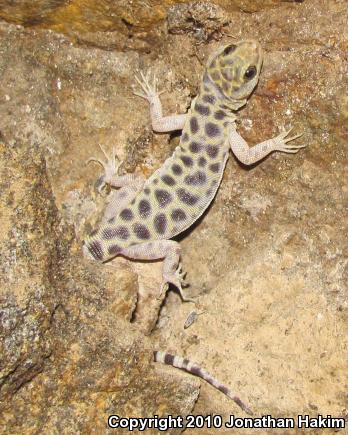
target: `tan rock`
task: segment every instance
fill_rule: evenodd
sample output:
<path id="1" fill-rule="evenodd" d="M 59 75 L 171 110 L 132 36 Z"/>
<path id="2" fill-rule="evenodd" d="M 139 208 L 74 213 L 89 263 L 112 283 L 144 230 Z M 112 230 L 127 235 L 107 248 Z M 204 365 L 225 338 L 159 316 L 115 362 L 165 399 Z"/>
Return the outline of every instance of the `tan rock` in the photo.
<path id="1" fill-rule="evenodd" d="M 160 401 L 168 405 L 170 393 L 178 399 L 172 409 L 188 413 L 198 390 L 172 368 L 152 370 L 149 363 L 152 347 L 194 359 L 240 394 L 258 415 L 295 416 L 299 413 L 343 415 L 347 406 L 346 386 L 347 324 L 346 252 L 347 164 L 347 10 L 345 1 L 309 0 L 301 3 L 280 2 L 275 6 L 251 14 L 229 9 L 228 24 L 216 39 L 203 38 L 199 46 L 190 28 L 182 34 L 168 35 L 164 21 L 136 34 L 128 28 L 130 38 L 119 32 L 81 34 L 71 25 L 77 41 L 43 30 L 29 30 L 1 23 L 0 127 L 7 144 L 3 152 L 11 152 L 3 165 L 2 183 L 7 190 L 1 213 L 3 257 L 7 275 L 2 280 L 5 291 L 6 347 L 3 386 L 10 408 L 4 421 L 23 431 L 27 414 L 28 426 L 40 423 L 50 434 L 55 416 L 64 414 L 75 434 L 80 429 L 77 417 L 86 409 L 88 430 L 91 426 L 93 409 L 100 409 L 100 426 L 106 413 L 117 408 L 128 411 L 117 383 L 121 379 L 133 394 L 130 410 L 136 401 L 142 402 L 148 390 L 166 392 Z M 99 153 L 98 142 L 110 149 L 113 145 L 124 162 L 122 170 L 148 175 L 158 168 L 178 143 L 177 136 L 153 135 L 149 125 L 148 106 L 130 93 L 135 69 L 152 68 L 161 80 L 165 113 L 184 112 L 196 92 L 206 59 L 219 45 L 231 41 L 230 34 L 238 39 L 257 38 L 266 51 L 260 83 L 246 108 L 240 111 L 238 129 L 250 144 L 275 136 L 283 125 L 305 133 L 300 141 L 309 147 L 293 157 L 275 153 L 255 168 L 246 170 L 230 157 L 220 191 L 209 211 L 182 240 L 184 270 L 188 270 L 189 295 L 196 295 L 204 314 L 186 331 L 183 326 L 193 304 L 182 304 L 178 295 L 169 291 L 153 336 L 143 338 L 156 322 L 161 300 L 155 302 L 159 270 L 150 265 L 133 266 L 119 259 L 104 266 L 86 263 L 78 258 L 82 238 L 98 221 L 106 199 L 95 196 L 92 185 L 100 170 L 83 165 L 86 159 Z M 217 413 L 227 416 L 237 412 L 233 403 L 203 383 L 195 412 L 204 414 Z M 130 372 L 136 369 L 135 354 L 141 354 L 140 377 L 145 378 L 145 392 Z M 140 318 L 129 324 L 139 291 L 145 304 L 138 306 Z M 153 394 L 149 394 L 145 413 L 163 410 L 153 406 Z M 160 383 L 162 372 L 177 378 L 167 386 Z M 210 32 L 205 14 L 198 17 L 207 36 Z M 44 404 L 50 396 L 49 419 L 43 420 Z M 111 343 L 103 365 L 101 358 L 108 345 L 98 349 L 98 342 Z M 43 169 L 40 150 L 46 154 L 49 178 Z M 108 382 L 112 390 L 109 397 L 103 395 Z M 39 403 L 36 412 L 25 403 Z M 15 177 L 17 161 L 23 166 Z M 14 422 L 13 408 L 21 421 Z M 64 434 L 63 418 L 58 429 Z M 33 157 L 26 149 L 38 150 Z"/>
<path id="2" fill-rule="evenodd" d="M 0 166 L 2 184 L 1 207 L 1 244 L 2 272 L 0 276 L 1 360 L 1 433 L 73 433 L 106 433 L 108 416 L 114 414 L 125 416 L 184 415 L 190 412 L 198 396 L 198 382 L 175 372 L 166 374 L 160 366 L 153 370 L 151 344 L 129 324 L 137 297 L 136 277 L 127 266 L 117 267 L 110 274 L 110 268 L 92 264 L 81 258 L 81 248 L 75 241 L 72 227 L 64 223 L 56 207 L 47 175 L 45 162 L 39 148 L 17 142 L 17 147 L 1 142 Z M 158 433 L 154 429 L 148 433 Z M 181 433 L 180 429 L 171 433 Z"/>
<path id="3" fill-rule="evenodd" d="M 125 34 L 151 29 L 165 20 L 169 9 L 172 5 L 185 3 L 189 5 L 199 4 L 204 5 L 215 4 L 224 8 L 226 12 L 240 10 L 247 12 L 254 12 L 266 8 L 278 6 L 281 0 L 265 0 L 261 1 L 249 0 L 217 0 L 213 2 L 193 2 L 182 0 L 177 1 L 173 0 L 149 0 L 145 1 L 137 0 L 132 1 L 122 0 L 116 2 L 109 0 L 102 0 L 97 3 L 91 0 L 75 0 L 71 1 L 63 0 L 42 0 L 34 2 L 28 0 L 20 1 L 0 0 L 0 17 L 11 23 L 40 28 L 49 28 L 56 31 L 70 34 L 74 32 L 81 34 L 89 32 L 103 32 L 116 31 Z"/>

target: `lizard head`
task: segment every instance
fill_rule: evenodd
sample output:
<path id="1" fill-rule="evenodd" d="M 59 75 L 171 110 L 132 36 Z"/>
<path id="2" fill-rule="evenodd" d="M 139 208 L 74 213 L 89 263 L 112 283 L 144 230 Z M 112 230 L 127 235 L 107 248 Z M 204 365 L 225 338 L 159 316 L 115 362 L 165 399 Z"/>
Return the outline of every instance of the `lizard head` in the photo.
<path id="1" fill-rule="evenodd" d="M 258 42 L 251 40 L 246 40 L 225 46 L 220 49 L 209 59 L 206 71 L 210 80 L 227 99 L 240 101 L 244 99 L 243 104 L 255 87 L 258 81 L 263 59 L 261 47 Z"/>

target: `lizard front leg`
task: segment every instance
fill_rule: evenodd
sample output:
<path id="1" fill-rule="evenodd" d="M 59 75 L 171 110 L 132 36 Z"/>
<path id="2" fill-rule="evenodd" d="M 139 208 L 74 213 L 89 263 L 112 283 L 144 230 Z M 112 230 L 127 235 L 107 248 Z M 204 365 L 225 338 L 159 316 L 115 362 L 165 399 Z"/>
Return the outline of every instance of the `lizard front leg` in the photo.
<path id="1" fill-rule="evenodd" d="M 179 243 L 171 240 L 159 240 L 131 246 L 127 248 L 122 249 L 121 254 L 131 259 L 146 260 L 156 260 L 163 259 L 162 279 L 163 277 L 159 298 L 164 290 L 167 283 L 170 283 L 177 287 L 184 302 L 185 301 L 194 301 L 185 296 L 182 287 L 185 283 L 181 267 L 179 263 L 181 249 Z"/>
<path id="2" fill-rule="evenodd" d="M 259 161 L 273 151 L 278 151 L 288 153 L 297 153 L 300 149 L 305 147 L 307 145 L 298 145 L 289 144 L 287 143 L 303 135 L 299 134 L 291 137 L 287 137 L 291 130 L 285 131 L 273 138 L 260 143 L 250 148 L 244 139 L 233 129 L 229 135 L 229 143 L 234 154 L 240 162 L 246 165 L 250 165 Z"/>
<path id="3" fill-rule="evenodd" d="M 141 175 L 134 174 L 130 174 L 119 176 L 118 174 L 118 170 L 122 163 L 117 156 L 113 148 L 111 156 L 107 154 L 101 145 L 99 145 L 105 157 L 105 161 L 95 158 L 90 158 L 88 162 L 94 161 L 100 164 L 104 169 L 104 173 L 96 182 L 96 188 L 100 194 L 108 184 L 109 185 L 119 190 L 113 190 L 108 196 L 107 201 L 107 205 L 104 212 L 102 223 L 106 222 L 117 215 L 120 211 L 128 205 L 142 188 L 145 180 Z"/>
<path id="4" fill-rule="evenodd" d="M 140 78 L 136 77 L 135 78 L 139 84 L 143 92 L 132 92 L 136 95 L 147 100 L 150 105 L 150 111 L 152 126 L 153 130 L 157 132 L 167 132 L 184 129 L 183 128 L 185 124 L 187 115 L 185 114 L 179 114 L 163 117 L 162 112 L 162 107 L 161 102 L 159 96 L 164 92 L 158 92 L 156 88 L 156 84 L 157 82 L 155 76 L 151 85 L 147 73 L 146 77 L 141 71 L 140 74 Z"/>

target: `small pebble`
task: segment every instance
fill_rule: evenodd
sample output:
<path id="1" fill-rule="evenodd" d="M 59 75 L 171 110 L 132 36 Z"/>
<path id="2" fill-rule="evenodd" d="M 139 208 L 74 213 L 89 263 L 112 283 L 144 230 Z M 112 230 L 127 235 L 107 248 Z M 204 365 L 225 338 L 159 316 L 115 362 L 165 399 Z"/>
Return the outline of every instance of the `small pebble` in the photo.
<path id="1" fill-rule="evenodd" d="M 205 311 L 200 312 L 192 311 L 188 316 L 184 324 L 184 329 L 186 329 L 190 327 L 193 323 L 197 321 L 198 316 L 204 313 Z"/>

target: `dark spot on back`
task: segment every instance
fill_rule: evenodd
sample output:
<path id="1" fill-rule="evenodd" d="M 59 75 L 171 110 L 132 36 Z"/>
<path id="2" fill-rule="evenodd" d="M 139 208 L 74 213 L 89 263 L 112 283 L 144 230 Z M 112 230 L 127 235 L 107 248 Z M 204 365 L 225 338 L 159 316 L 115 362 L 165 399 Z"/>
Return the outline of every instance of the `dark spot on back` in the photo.
<path id="1" fill-rule="evenodd" d="M 120 227 L 112 228 L 105 228 L 102 233 L 102 237 L 106 240 L 111 240 L 116 238 L 119 239 L 125 240 L 129 238 L 129 233 L 128 229 L 124 226 L 118 226 Z"/>
<path id="2" fill-rule="evenodd" d="M 186 213 L 181 209 L 174 209 L 171 214 L 173 221 L 178 222 L 186 219 Z"/>
<path id="3" fill-rule="evenodd" d="M 187 142 L 189 139 L 189 137 L 187 133 L 185 132 L 181 137 L 181 139 L 183 142 Z"/>
<path id="4" fill-rule="evenodd" d="M 216 146 L 210 145 L 209 144 L 206 148 L 207 153 L 210 158 L 216 158 L 218 154 L 219 150 L 220 149 Z"/>
<path id="5" fill-rule="evenodd" d="M 133 225 L 133 230 L 135 234 L 139 239 L 146 240 L 150 238 L 150 233 L 147 227 L 144 225 L 137 223 Z"/>
<path id="6" fill-rule="evenodd" d="M 200 114 L 204 116 L 208 116 L 210 114 L 210 110 L 209 107 L 200 104 L 196 104 L 195 106 L 195 110 Z"/>
<path id="7" fill-rule="evenodd" d="M 89 235 L 90 238 L 91 236 L 91 238 L 97 234 L 98 230 L 96 229 L 92 231 Z"/>
<path id="8" fill-rule="evenodd" d="M 211 164 L 209 167 L 211 171 L 215 173 L 219 172 L 220 166 L 220 164 L 218 163 L 213 163 L 215 164 Z"/>
<path id="9" fill-rule="evenodd" d="M 199 127 L 198 123 L 197 118 L 193 116 L 190 120 L 190 124 L 191 132 L 194 134 L 198 132 Z"/>
<path id="10" fill-rule="evenodd" d="M 189 167 L 193 166 L 193 161 L 191 157 L 183 155 L 184 156 L 180 156 L 180 158 L 184 164 L 185 166 Z"/>
<path id="11" fill-rule="evenodd" d="M 211 95 L 208 94 L 203 96 L 203 101 L 210 104 L 215 104 L 216 100 L 216 98 L 212 95 Z"/>
<path id="12" fill-rule="evenodd" d="M 170 186 L 174 186 L 176 183 L 174 178 L 169 175 L 165 175 L 161 177 L 162 181 L 167 185 Z"/>
<path id="13" fill-rule="evenodd" d="M 133 205 L 135 204 L 135 197 L 131 202 L 130 204 Z"/>
<path id="14" fill-rule="evenodd" d="M 158 180 L 156 177 L 153 181 L 153 184 L 157 185 L 158 184 Z"/>
<path id="15" fill-rule="evenodd" d="M 156 191 L 155 189 L 155 196 L 157 200 L 160 207 L 162 208 L 166 206 L 172 201 L 172 197 L 170 193 L 165 190 L 161 189 L 157 189 Z"/>
<path id="16" fill-rule="evenodd" d="M 194 141 L 190 143 L 189 148 L 192 153 L 197 153 L 202 149 L 202 145 L 197 142 Z"/>
<path id="17" fill-rule="evenodd" d="M 226 114 L 224 111 L 220 110 L 216 111 L 214 114 L 214 118 L 218 120 L 221 120 L 225 118 Z"/>
<path id="18" fill-rule="evenodd" d="M 108 253 L 111 255 L 116 255 L 121 252 L 122 248 L 119 246 L 115 244 L 116 245 L 111 245 L 108 249 Z"/>
<path id="19" fill-rule="evenodd" d="M 201 171 L 198 171 L 193 174 L 187 175 L 184 180 L 185 183 L 189 185 L 201 185 L 205 183 L 206 181 L 206 175 L 205 173 Z"/>
<path id="20" fill-rule="evenodd" d="M 111 224 L 115 222 L 115 217 L 111 217 L 113 218 L 110 218 L 107 222 Z"/>
<path id="21" fill-rule="evenodd" d="M 148 195 L 150 194 L 150 189 L 149 188 L 145 188 L 144 191 L 145 194 Z"/>
<path id="22" fill-rule="evenodd" d="M 195 205 L 199 199 L 199 197 L 190 193 L 186 190 L 182 188 L 181 188 L 177 190 L 177 192 L 178 198 L 184 203 L 188 205 Z"/>
<path id="23" fill-rule="evenodd" d="M 220 130 L 219 126 L 213 123 L 209 122 L 205 124 L 205 130 L 206 134 L 210 137 L 215 137 L 219 135 L 220 131 Z"/>
<path id="24" fill-rule="evenodd" d="M 182 170 L 181 166 L 177 164 L 173 164 L 172 166 L 172 170 L 175 175 L 180 175 L 182 174 Z"/>
<path id="25" fill-rule="evenodd" d="M 151 212 L 151 206 L 149 201 L 144 199 L 141 199 L 138 206 L 140 216 L 143 218 L 147 218 L 150 214 Z"/>
<path id="26" fill-rule="evenodd" d="M 91 242 L 87 245 L 88 249 L 92 255 L 95 259 L 101 261 L 103 258 L 103 254 L 102 247 L 101 243 L 95 240 Z"/>
<path id="27" fill-rule="evenodd" d="M 198 161 L 198 166 L 203 167 L 206 165 L 207 161 L 204 157 L 200 157 Z"/>
<path id="28" fill-rule="evenodd" d="M 120 214 L 120 216 L 123 220 L 128 221 L 132 220 L 134 216 L 133 211 L 127 208 L 123 210 L 122 210 Z"/>
<path id="29" fill-rule="evenodd" d="M 158 234 L 164 234 L 166 230 L 167 224 L 167 220 L 165 214 L 161 213 L 157 215 L 156 215 L 154 219 L 154 225 L 155 229 Z"/>

